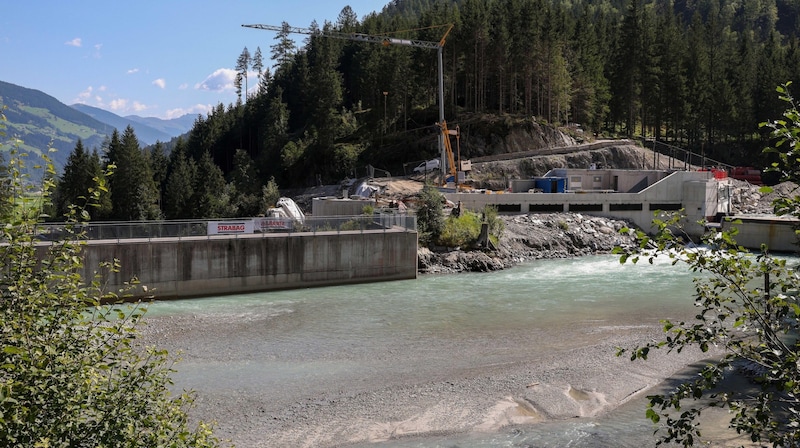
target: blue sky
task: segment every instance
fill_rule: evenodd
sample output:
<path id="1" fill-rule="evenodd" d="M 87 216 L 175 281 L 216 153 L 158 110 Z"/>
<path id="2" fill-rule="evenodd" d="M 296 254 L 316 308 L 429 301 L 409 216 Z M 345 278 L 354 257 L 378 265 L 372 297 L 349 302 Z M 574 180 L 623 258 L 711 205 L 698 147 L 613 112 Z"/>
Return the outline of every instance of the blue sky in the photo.
<path id="1" fill-rule="evenodd" d="M 244 24 L 279 25 L 284 21 L 293 26 L 308 27 L 314 19 L 321 25 L 325 20 L 334 22 L 343 7 L 349 5 L 360 18 L 374 11 L 380 12 L 389 0 L 150 0 L 125 1 L 2 0 L 0 19 L 0 80 L 45 92 L 66 104 L 82 103 L 108 110 L 121 116 L 134 115 L 173 118 L 186 114 L 203 114 L 219 103 L 230 104 L 236 100 L 233 82 L 236 60 L 246 45 L 251 54 L 260 46 L 267 66 L 271 44 L 275 43 L 273 32 L 240 27 Z M 305 36 L 295 34 L 294 39 L 300 46 Z"/>

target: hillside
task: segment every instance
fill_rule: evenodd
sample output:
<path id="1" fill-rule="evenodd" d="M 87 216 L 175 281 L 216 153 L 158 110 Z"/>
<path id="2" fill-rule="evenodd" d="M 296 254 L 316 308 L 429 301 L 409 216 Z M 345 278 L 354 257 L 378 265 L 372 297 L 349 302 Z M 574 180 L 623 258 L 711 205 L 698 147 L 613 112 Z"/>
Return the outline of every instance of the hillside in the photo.
<path id="1" fill-rule="evenodd" d="M 69 154 L 73 150 L 78 139 L 81 139 L 87 148 L 99 148 L 106 136 L 111 134 L 114 128 L 62 103 L 55 98 L 38 90 L 31 89 L 0 81 L 0 104 L 6 107 L 5 114 L 7 119 L 6 137 L 17 138 L 23 141 L 21 149 L 31 154 L 40 154 L 51 145 L 58 151 L 52 156 L 58 168 L 62 167 Z"/>
<path id="2" fill-rule="evenodd" d="M 135 132 L 137 137 L 142 144 L 151 144 L 157 141 L 168 141 L 172 136 L 164 132 L 137 121 L 132 120 L 126 117 L 122 117 L 102 109 L 82 104 L 73 104 L 70 107 L 88 115 L 101 122 L 107 124 L 121 132 L 128 126 L 132 126 Z"/>
<path id="3" fill-rule="evenodd" d="M 167 120 L 154 117 L 144 117 L 132 115 L 122 117 L 106 110 L 82 104 L 72 104 L 71 107 L 115 128 L 121 133 L 128 125 L 133 128 L 139 141 L 143 145 L 150 145 L 158 142 L 168 142 L 173 138 L 187 133 L 193 125 L 195 117 L 188 114 L 178 118 Z"/>
<path id="4" fill-rule="evenodd" d="M 153 144 L 157 141 L 168 142 L 175 137 L 185 134 L 192 128 L 196 117 L 185 115 L 175 119 L 167 120 L 151 117 L 130 116 L 122 117 L 102 109 L 81 104 L 68 106 L 44 92 L 0 81 L 0 106 L 6 106 L 6 138 L 16 138 L 23 142 L 20 149 L 30 154 L 39 155 L 51 145 L 57 150 L 53 157 L 57 169 L 61 169 L 80 138 L 85 147 L 91 150 L 101 148 L 105 139 L 111 135 L 116 128 L 121 133 L 128 125 L 132 126 L 138 139 L 143 146 Z M 10 149 L 11 145 L 4 145 L 4 150 Z"/>

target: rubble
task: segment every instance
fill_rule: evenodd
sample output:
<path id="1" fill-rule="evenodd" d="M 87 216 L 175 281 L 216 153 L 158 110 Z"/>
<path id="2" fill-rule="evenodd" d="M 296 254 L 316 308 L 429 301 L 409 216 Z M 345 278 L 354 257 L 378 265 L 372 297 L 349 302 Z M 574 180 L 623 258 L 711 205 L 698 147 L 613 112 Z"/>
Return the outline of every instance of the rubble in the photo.
<path id="1" fill-rule="evenodd" d="M 629 224 L 624 221 L 611 218 L 590 216 L 574 213 L 551 213 L 522 215 L 500 216 L 506 225 L 497 249 L 493 251 L 450 249 L 443 248 L 431 250 L 426 248 L 421 248 L 418 255 L 419 273 L 485 272 L 508 268 L 520 263 L 537 259 L 552 258 L 564 258 L 611 252 L 617 246 L 624 247 L 634 244 L 633 234 L 619 232 Z"/>

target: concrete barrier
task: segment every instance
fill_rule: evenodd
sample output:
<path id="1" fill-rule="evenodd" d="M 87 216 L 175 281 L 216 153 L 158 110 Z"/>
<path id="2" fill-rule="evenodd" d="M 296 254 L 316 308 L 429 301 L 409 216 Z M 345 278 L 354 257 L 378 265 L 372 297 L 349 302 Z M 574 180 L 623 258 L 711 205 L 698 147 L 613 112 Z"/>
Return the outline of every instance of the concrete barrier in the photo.
<path id="1" fill-rule="evenodd" d="M 770 251 L 775 252 L 798 253 L 798 235 L 794 232 L 800 225 L 800 221 L 793 217 L 766 215 L 737 215 L 722 221 L 722 230 L 738 229 L 738 234 L 733 237 L 739 245 L 757 252 L 764 243 Z"/>
<path id="2" fill-rule="evenodd" d="M 181 298 L 333 285 L 407 279 L 414 279 L 417 275 L 417 233 L 403 229 L 389 229 L 372 231 L 299 233 L 293 234 L 264 234 L 202 237 L 87 241 L 84 251 L 84 278 L 91 278 L 101 262 L 120 260 L 120 272 L 106 275 L 108 290 L 117 290 L 134 277 L 147 287 L 146 291 L 140 286 L 130 291 L 132 298 L 152 296 L 157 299 Z"/>

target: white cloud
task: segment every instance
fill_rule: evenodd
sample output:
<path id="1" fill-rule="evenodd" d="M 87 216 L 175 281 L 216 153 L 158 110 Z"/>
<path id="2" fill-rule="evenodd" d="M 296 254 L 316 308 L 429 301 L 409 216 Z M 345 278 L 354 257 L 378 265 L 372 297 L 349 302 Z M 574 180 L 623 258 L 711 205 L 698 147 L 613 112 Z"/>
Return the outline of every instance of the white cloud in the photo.
<path id="1" fill-rule="evenodd" d="M 187 83 L 183 83 L 179 86 L 179 90 L 185 90 L 189 87 Z"/>
<path id="2" fill-rule="evenodd" d="M 138 72 L 139 72 L 139 68 L 132 68 L 134 69 L 130 69 L 125 73 L 128 74 L 134 74 Z"/>
<path id="3" fill-rule="evenodd" d="M 126 110 L 128 102 L 128 100 L 124 99 L 113 99 L 108 105 L 109 108 L 114 111 L 122 111 Z"/>
<path id="4" fill-rule="evenodd" d="M 100 52 L 102 48 L 102 44 L 95 44 L 94 47 L 93 57 L 97 59 L 99 59 L 102 57 L 101 52 Z"/>
<path id="5" fill-rule="evenodd" d="M 83 104 L 85 104 L 88 99 L 92 97 L 93 90 L 94 90 L 92 86 L 88 86 L 85 90 L 79 93 L 78 96 L 74 101 Z"/>
<path id="6" fill-rule="evenodd" d="M 77 47 L 81 47 L 82 45 L 82 39 L 78 37 L 79 38 L 75 38 L 66 42 L 65 41 L 65 45 Z"/>
<path id="7" fill-rule="evenodd" d="M 137 112 L 141 112 L 148 109 L 149 107 L 137 101 L 134 101 L 132 108 L 133 111 Z"/>
<path id="8" fill-rule="evenodd" d="M 237 72 L 233 69 L 220 68 L 216 70 L 203 81 L 195 85 L 195 89 L 200 90 L 205 90 L 219 92 L 230 90 L 234 90 L 234 82 Z"/>
<path id="9" fill-rule="evenodd" d="M 167 109 L 165 119 L 171 119 L 180 117 L 187 114 L 193 114 L 204 115 L 210 112 L 214 106 L 210 105 L 197 104 L 189 108 L 179 108 L 168 110 Z"/>
<path id="10" fill-rule="evenodd" d="M 158 78 L 151 83 L 162 89 L 165 89 L 166 85 L 166 82 L 164 78 Z"/>

